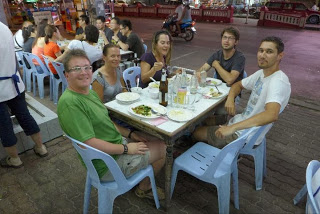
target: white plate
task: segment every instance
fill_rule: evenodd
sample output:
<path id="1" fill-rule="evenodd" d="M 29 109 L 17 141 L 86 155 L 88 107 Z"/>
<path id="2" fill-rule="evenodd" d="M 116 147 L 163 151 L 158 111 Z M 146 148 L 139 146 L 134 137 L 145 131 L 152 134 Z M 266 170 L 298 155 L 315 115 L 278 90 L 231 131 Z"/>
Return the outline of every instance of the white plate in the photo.
<path id="1" fill-rule="evenodd" d="M 222 84 L 222 81 L 218 79 L 212 78 L 206 78 L 206 84 L 211 86 L 218 85 Z"/>
<path id="2" fill-rule="evenodd" d="M 192 75 L 191 74 L 187 74 L 187 81 L 190 82 L 191 80 Z M 170 81 L 176 80 L 175 79 L 177 75 L 176 75 L 174 76 L 171 78 L 170 77 Z M 181 76 L 181 75 L 180 74 L 180 76 Z"/>
<path id="3" fill-rule="evenodd" d="M 121 93 L 116 96 L 116 100 L 120 102 L 121 103 L 131 103 L 137 101 L 140 97 L 141 96 L 137 93 L 129 92 L 125 92 Z"/>
<path id="4" fill-rule="evenodd" d="M 138 117 L 146 119 L 151 119 L 161 117 L 161 115 L 155 114 L 154 114 L 151 112 L 150 111 L 151 115 L 149 116 L 141 115 L 134 112 L 132 109 L 133 108 L 137 107 L 141 105 L 144 105 L 152 108 L 158 112 L 162 114 L 166 114 L 167 112 L 167 108 L 158 104 L 144 103 L 139 102 L 141 103 L 137 103 L 130 105 L 128 109 L 129 113 L 130 113 Z"/>
<path id="5" fill-rule="evenodd" d="M 217 89 L 213 88 L 207 88 L 203 93 L 204 96 L 211 99 L 218 99 L 224 96 L 225 96 L 226 93 L 220 89 L 219 92 L 220 90 L 221 94 L 217 96 L 214 96 L 215 91 L 217 93 L 218 93 Z"/>
<path id="6" fill-rule="evenodd" d="M 193 117 L 193 112 L 190 111 L 185 109 L 173 109 L 169 111 L 167 115 L 169 119 L 170 119 L 174 121 L 181 122 L 185 122 L 191 120 Z"/>

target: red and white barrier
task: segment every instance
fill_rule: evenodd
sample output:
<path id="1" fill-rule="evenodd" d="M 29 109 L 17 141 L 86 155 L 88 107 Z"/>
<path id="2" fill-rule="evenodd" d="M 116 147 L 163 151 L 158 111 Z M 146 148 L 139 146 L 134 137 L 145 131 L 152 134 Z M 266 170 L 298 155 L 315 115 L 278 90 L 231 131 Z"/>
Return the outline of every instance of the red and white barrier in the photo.
<path id="1" fill-rule="evenodd" d="M 278 27 L 297 28 L 304 28 L 304 27 L 306 20 L 307 14 L 295 14 L 283 13 L 276 11 L 269 11 L 266 7 L 262 7 L 260 11 L 260 17 L 258 22 L 258 26 Z"/>

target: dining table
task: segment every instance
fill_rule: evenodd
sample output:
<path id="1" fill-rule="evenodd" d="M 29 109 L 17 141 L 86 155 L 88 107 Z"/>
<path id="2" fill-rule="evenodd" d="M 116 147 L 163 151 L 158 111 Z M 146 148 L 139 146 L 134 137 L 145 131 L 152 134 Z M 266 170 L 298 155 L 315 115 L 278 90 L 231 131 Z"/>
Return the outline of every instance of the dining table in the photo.
<path id="1" fill-rule="evenodd" d="M 165 181 L 165 207 L 167 211 L 170 206 L 170 194 L 171 174 L 173 163 L 173 146 L 178 139 L 182 136 L 192 132 L 196 126 L 200 124 L 209 116 L 213 114 L 218 105 L 225 101 L 230 89 L 225 83 L 223 83 L 219 80 L 220 85 L 216 85 L 218 89 L 222 94 L 217 97 L 209 97 L 205 94 L 211 90 L 215 90 L 216 86 L 208 85 L 204 87 L 199 87 L 194 98 L 193 104 L 187 107 L 182 105 L 178 106 L 173 102 L 172 95 L 169 94 L 169 103 L 165 110 L 164 114 L 156 116 L 160 116 L 150 119 L 145 116 L 139 116 L 132 111 L 133 107 L 141 105 L 151 106 L 155 106 L 159 105 L 159 99 L 153 99 L 150 95 L 150 90 L 154 90 L 149 87 L 143 89 L 136 100 L 132 102 L 124 102 L 118 99 L 105 103 L 105 105 L 108 110 L 111 117 L 121 120 L 139 130 L 157 137 L 163 140 L 166 144 Z M 189 116 L 185 120 L 180 118 L 176 120 L 175 118 L 170 117 L 170 113 L 176 111 L 188 111 Z M 132 92 L 123 92 L 127 94 Z"/>

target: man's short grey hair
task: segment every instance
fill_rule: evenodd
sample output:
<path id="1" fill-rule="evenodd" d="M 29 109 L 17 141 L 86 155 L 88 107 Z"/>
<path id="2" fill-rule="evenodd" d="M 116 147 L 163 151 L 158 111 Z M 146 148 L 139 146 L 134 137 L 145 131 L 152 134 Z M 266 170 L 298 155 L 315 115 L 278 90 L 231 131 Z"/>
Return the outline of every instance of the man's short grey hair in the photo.
<path id="1" fill-rule="evenodd" d="M 65 72 L 70 72 L 70 69 L 69 64 L 70 60 L 77 57 L 81 58 L 85 58 L 86 59 L 90 62 L 89 58 L 88 57 L 85 52 L 81 49 L 71 49 L 73 50 L 68 50 L 68 52 L 64 58 L 63 60 L 63 64 L 65 69 Z"/>

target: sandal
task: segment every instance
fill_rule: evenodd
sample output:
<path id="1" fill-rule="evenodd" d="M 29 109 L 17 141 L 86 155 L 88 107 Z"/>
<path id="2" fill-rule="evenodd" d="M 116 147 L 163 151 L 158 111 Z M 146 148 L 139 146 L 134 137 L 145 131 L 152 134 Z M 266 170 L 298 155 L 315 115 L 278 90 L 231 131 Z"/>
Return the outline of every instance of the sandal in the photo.
<path id="1" fill-rule="evenodd" d="M 8 157 L 1 159 L 0 163 L 1 167 L 10 168 L 19 168 L 23 166 L 23 162 L 19 159 L 17 162 L 19 163 L 13 163 L 11 159 L 12 158 L 8 156 Z"/>
<path id="2" fill-rule="evenodd" d="M 135 195 L 140 198 L 147 198 L 153 200 L 154 200 L 154 197 L 152 192 L 152 188 L 148 190 L 141 190 L 137 185 L 137 188 L 135 190 Z M 159 187 L 155 187 L 157 188 L 158 199 L 160 200 L 164 200 L 165 199 L 165 195 L 164 190 Z"/>

